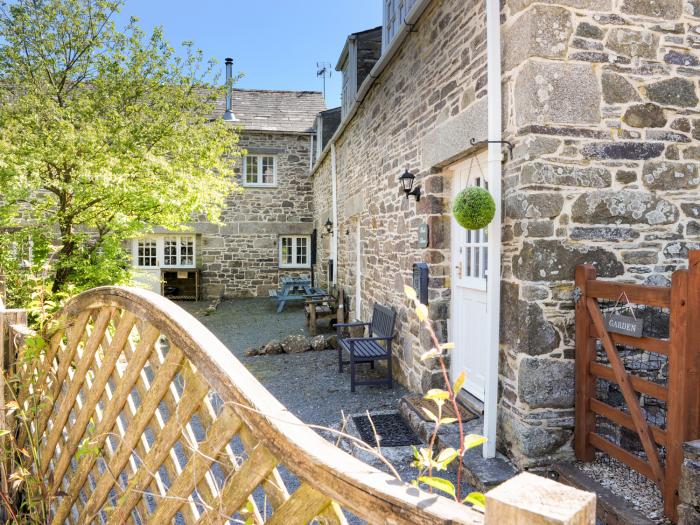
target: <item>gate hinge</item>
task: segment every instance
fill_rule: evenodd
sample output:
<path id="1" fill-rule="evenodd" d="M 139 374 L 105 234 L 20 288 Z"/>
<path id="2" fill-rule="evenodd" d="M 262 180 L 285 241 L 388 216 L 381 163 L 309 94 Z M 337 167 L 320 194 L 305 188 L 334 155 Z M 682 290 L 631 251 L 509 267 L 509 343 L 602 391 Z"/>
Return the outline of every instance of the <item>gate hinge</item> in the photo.
<path id="1" fill-rule="evenodd" d="M 582 295 L 581 289 L 579 287 L 575 287 L 572 293 L 572 296 L 575 304 L 577 304 L 579 301 Z"/>

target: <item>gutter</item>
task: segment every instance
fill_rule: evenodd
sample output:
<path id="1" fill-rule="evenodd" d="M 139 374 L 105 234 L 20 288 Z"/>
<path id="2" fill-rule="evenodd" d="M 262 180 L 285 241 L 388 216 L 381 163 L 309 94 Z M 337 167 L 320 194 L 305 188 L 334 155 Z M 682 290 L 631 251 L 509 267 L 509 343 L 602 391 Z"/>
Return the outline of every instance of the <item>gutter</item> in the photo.
<path id="1" fill-rule="evenodd" d="M 352 119 L 370 90 L 374 83 L 389 64 L 421 16 L 432 0 L 417 0 L 412 8 L 403 21 L 396 35 L 388 47 L 384 49 L 380 58 L 373 67 L 369 74 L 360 87 L 356 95 L 353 103 L 349 111 L 319 156 L 311 171 L 311 175 L 315 174 L 318 168 L 330 151 L 332 145 L 340 138 L 348 124 Z"/>
<path id="2" fill-rule="evenodd" d="M 487 440 L 482 449 L 483 458 L 494 458 L 496 453 L 496 436 L 498 400 L 498 370 L 500 347 L 500 317 L 501 267 L 502 195 L 501 190 L 502 168 L 502 147 L 500 143 L 488 142 L 488 176 L 489 190 L 493 197 L 496 205 L 494 220 L 488 226 L 489 245 L 488 258 L 487 295 L 487 309 L 489 321 L 488 332 L 487 372 L 484 411 L 484 434 Z M 486 0 L 487 75 L 488 141 L 500 141 L 502 137 L 501 105 L 502 101 L 501 82 L 501 45 L 500 4 L 499 0 Z"/>

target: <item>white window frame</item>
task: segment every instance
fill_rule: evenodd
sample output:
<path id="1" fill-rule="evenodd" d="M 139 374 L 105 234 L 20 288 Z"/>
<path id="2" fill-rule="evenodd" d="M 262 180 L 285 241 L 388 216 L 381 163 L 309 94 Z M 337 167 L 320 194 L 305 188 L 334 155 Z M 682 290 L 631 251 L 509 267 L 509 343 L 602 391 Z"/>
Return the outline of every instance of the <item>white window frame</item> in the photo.
<path id="1" fill-rule="evenodd" d="M 174 235 L 170 234 L 158 235 L 151 235 L 134 240 L 132 250 L 133 266 L 136 268 L 149 270 L 157 270 L 161 268 L 173 269 L 184 268 L 190 269 L 196 267 L 196 253 L 197 239 L 195 233 Z M 145 243 L 149 243 L 155 246 L 155 265 L 143 265 L 139 256 L 139 247 Z M 166 264 L 166 256 L 165 251 L 166 241 L 175 240 L 175 264 Z M 191 254 L 183 253 L 183 241 L 192 241 Z M 191 263 L 182 263 L 183 257 L 187 257 L 191 255 Z"/>
<path id="2" fill-rule="evenodd" d="M 196 237 L 193 233 L 188 235 L 165 235 L 162 237 L 163 251 L 162 249 L 161 267 L 166 268 L 195 268 L 196 248 Z M 175 264 L 166 264 L 165 246 L 167 241 L 175 241 L 175 257 L 176 261 Z M 184 246 L 185 241 L 192 241 L 191 254 L 184 254 L 182 250 Z M 184 256 L 191 257 L 191 263 L 183 263 L 182 260 Z"/>
<path id="3" fill-rule="evenodd" d="M 277 155 L 261 154 L 255 154 L 253 155 L 247 155 L 242 158 L 242 185 L 245 187 L 258 187 L 262 188 L 277 187 L 277 168 L 278 162 Z M 273 158 L 273 183 L 268 183 L 261 182 L 263 178 L 262 168 L 263 164 L 263 158 Z M 247 182 L 247 158 L 257 158 L 257 171 L 258 169 L 257 178 L 258 182 Z"/>
<path id="4" fill-rule="evenodd" d="M 478 230 L 463 230 L 464 240 L 462 247 L 463 251 L 462 255 L 463 259 L 463 271 L 462 284 L 470 288 L 482 290 L 487 290 L 488 266 L 488 252 L 489 248 L 488 235 L 488 227 Z M 483 177 L 478 177 L 474 182 L 473 186 L 482 187 L 488 189 L 488 185 Z"/>
<path id="5" fill-rule="evenodd" d="M 308 235 L 281 235 L 278 240 L 278 254 L 279 268 L 290 269 L 309 269 L 311 266 L 311 237 Z M 282 255 L 283 239 L 292 239 L 292 245 L 293 263 L 284 263 Z M 300 240 L 304 240 L 306 244 L 306 263 L 299 263 L 297 256 L 297 248 Z"/>
<path id="6" fill-rule="evenodd" d="M 383 0 L 383 49 L 386 49 L 394 39 L 402 23 L 415 4 L 417 0 Z"/>
<path id="7" fill-rule="evenodd" d="M 158 242 L 156 238 L 152 237 L 144 237 L 136 240 L 133 244 L 133 256 L 134 266 L 138 268 L 149 269 L 157 269 L 159 266 L 159 255 Z M 146 256 L 147 255 L 140 255 L 139 251 L 141 247 L 146 248 L 146 243 L 151 248 L 155 249 L 155 254 Z M 155 264 L 142 264 L 142 259 L 144 262 L 146 258 L 155 260 Z"/>

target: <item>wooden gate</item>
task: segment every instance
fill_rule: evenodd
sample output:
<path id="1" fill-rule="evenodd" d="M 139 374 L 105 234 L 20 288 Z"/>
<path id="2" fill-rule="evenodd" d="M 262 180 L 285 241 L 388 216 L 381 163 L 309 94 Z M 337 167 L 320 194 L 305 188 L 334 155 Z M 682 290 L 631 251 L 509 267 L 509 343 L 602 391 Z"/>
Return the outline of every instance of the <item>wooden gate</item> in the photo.
<path id="1" fill-rule="evenodd" d="M 579 460 L 590 461 L 594 459 L 596 449 L 625 464 L 656 483 L 663 493 L 665 514 L 675 520 L 683 442 L 700 437 L 700 375 L 700 251 L 690 251 L 688 269 L 673 272 L 671 287 L 646 286 L 598 280 L 594 266 L 582 265 L 576 268 L 576 406 L 575 451 Z M 601 306 L 605 300 L 608 305 L 620 302 L 622 297 L 624 305 L 633 305 L 643 313 L 655 312 L 668 320 L 668 331 L 659 335 L 646 330 L 640 337 L 609 332 Z M 636 436 L 641 446 L 637 453 L 601 434 L 601 422 L 610 423 Z M 655 378 L 643 377 L 639 367 L 625 365 L 634 356 L 647 363 L 656 357 L 665 371 Z M 599 399 L 600 381 L 616 386 L 624 401 L 617 407 Z M 647 407 L 666 407 L 662 423 L 652 417 Z"/>

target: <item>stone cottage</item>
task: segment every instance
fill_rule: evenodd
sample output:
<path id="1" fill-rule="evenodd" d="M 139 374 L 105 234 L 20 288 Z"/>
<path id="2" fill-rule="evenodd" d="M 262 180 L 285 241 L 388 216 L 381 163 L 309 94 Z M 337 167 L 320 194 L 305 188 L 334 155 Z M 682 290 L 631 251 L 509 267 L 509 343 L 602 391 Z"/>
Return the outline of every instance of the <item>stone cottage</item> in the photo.
<path id="1" fill-rule="evenodd" d="M 316 272 L 344 287 L 351 297 L 352 316 L 367 319 L 375 302 L 392 306 L 398 310 L 398 336 L 394 348 L 394 369 L 400 381 L 418 392 L 442 383 L 434 365 L 419 360 L 429 343 L 403 294 L 403 285 L 411 285 L 415 262 L 428 264 L 428 309 L 442 339 L 457 343 L 451 359 L 452 375 L 467 370 L 466 397 L 485 410 L 486 455 L 493 455 L 497 443 L 521 467 L 533 466 L 571 455 L 574 393 L 573 276 L 577 263 L 595 263 L 601 276 L 665 285 L 672 270 L 684 264 L 688 248 L 700 246 L 700 113 L 697 102 L 700 71 L 700 2 L 681 0 L 556 0 L 541 2 L 526 0 L 385 0 L 381 50 L 377 48 L 372 68 L 342 104 L 342 121 L 319 155 L 312 169 L 314 227 L 332 222 L 334 234 L 320 241 Z M 453 196 L 467 185 L 488 186 L 498 203 L 497 217 L 485 231 L 469 232 L 457 226 L 450 213 Z M 351 87 L 360 69 L 354 50 L 359 32 L 348 40 L 339 67 Z M 415 176 L 420 195 L 405 195 L 398 178 L 406 171 Z"/>
<path id="2" fill-rule="evenodd" d="M 240 134 L 239 146 L 247 152 L 238 162 L 238 181 L 242 190 L 229 196 L 221 217 L 222 224 L 194 223 L 191 232 L 183 234 L 157 229 L 150 236 L 132 240 L 132 258 L 137 278 L 155 290 L 173 296 L 194 297 L 198 288 L 198 296 L 205 298 L 267 295 L 269 289 L 276 288 L 281 275 L 309 274 L 311 262 L 311 242 L 313 226 L 312 187 L 309 175 L 315 148 L 314 124 L 318 113 L 326 109 L 321 92 L 254 90 L 233 89 L 230 103 L 232 115 L 226 119 Z M 221 118 L 226 110 L 223 99 L 215 117 Z"/>

